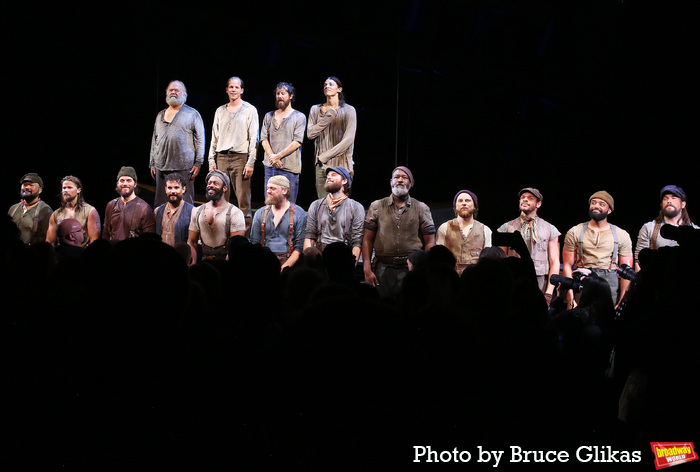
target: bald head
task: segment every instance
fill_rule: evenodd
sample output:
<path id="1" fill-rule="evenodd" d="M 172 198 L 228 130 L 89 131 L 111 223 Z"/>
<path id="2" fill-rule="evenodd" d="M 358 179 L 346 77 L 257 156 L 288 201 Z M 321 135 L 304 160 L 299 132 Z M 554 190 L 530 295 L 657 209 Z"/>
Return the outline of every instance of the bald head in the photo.
<path id="1" fill-rule="evenodd" d="M 64 245 L 81 246 L 85 239 L 85 233 L 81 223 L 75 219 L 69 218 L 61 221 L 57 226 L 57 237 L 59 244 Z"/>

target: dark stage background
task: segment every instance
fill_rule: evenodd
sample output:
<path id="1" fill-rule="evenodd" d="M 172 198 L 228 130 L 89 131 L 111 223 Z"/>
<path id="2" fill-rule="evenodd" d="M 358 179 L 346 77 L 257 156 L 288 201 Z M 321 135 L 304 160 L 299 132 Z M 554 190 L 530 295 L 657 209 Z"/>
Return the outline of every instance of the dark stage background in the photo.
<path id="1" fill-rule="evenodd" d="M 610 220 L 633 234 L 657 213 L 659 188 L 671 182 L 684 187 L 690 198 L 690 214 L 699 195 L 696 181 L 697 107 L 697 2 L 579 1 L 415 1 L 315 3 L 304 0 L 282 4 L 259 2 L 244 6 L 237 3 L 94 3 L 89 6 L 19 4 L 4 18 L 3 38 L 5 162 L 10 163 L 2 198 L 7 208 L 18 200 L 20 175 L 34 170 L 45 179 L 44 199 L 57 208 L 60 178 L 71 173 L 84 181 L 86 199 L 103 214 L 122 164 L 136 167 L 142 184 L 152 184 L 147 167 L 152 126 L 157 112 L 165 107 L 164 91 L 169 80 L 180 79 L 188 86 L 188 103 L 202 114 L 209 141 L 214 110 L 227 100 L 224 90 L 228 76 L 239 75 L 246 83 L 244 98 L 256 106 L 261 117 L 273 107 L 273 86 L 284 79 L 298 87 L 295 107 L 305 113 L 322 99 L 322 83 L 328 74 L 340 77 L 348 100 L 358 111 L 354 197 L 366 205 L 388 194 L 388 179 L 395 164 L 409 165 L 417 179 L 413 195 L 437 210 L 448 208 L 457 189 L 471 188 L 480 199 L 479 219 L 494 229 L 517 214 L 517 191 L 524 186 L 537 186 L 546 197 L 540 214 L 564 231 L 587 217 L 587 196 L 605 188 L 616 198 L 616 210 Z M 299 203 L 306 209 L 315 196 L 312 178 L 313 142 L 303 143 L 303 166 Z M 253 180 L 254 208 L 262 201 L 262 164 L 258 162 Z M 197 192 L 204 191 L 203 175 L 197 181 Z"/>

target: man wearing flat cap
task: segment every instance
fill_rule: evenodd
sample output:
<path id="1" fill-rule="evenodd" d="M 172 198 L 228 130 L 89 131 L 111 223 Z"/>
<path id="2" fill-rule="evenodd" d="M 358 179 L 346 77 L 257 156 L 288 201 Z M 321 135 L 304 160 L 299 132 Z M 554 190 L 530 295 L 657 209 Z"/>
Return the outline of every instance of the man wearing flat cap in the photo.
<path id="1" fill-rule="evenodd" d="M 265 200 L 265 207 L 257 210 L 254 214 L 251 227 L 250 242 L 254 244 L 259 244 L 268 248 L 277 256 L 280 261 L 282 270 L 295 265 L 303 251 L 304 237 L 306 232 L 307 214 L 302 208 L 290 201 L 290 183 L 286 176 L 274 175 L 268 179 L 267 188 L 267 196 Z"/>
<path id="2" fill-rule="evenodd" d="M 519 204 L 520 216 L 503 224 L 496 230 L 500 233 L 519 233 L 523 239 L 533 262 L 538 285 L 550 303 L 555 288 L 550 282 L 551 275 L 559 274 L 560 266 L 560 249 L 559 238 L 561 234 L 556 227 L 538 216 L 538 211 L 542 204 L 543 196 L 537 188 L 528 187 L 519 191 Z M 509 257 L 520 257 L 512 247 L 501 247 Z"/>
<path id="3" fill-rule="evenodd" d="M 584 268 L 589 269 L 607 282 L 610 287 L 613 302 L 616 306 L 622 298 L 629 285 L 630 281 L 626 279 L 620 279 L 617 273 L 617 269 L 624 264 L 631 267 L 633 263 L 633 255 L 631 239 L 626 231 L 608 222 L 608 217 L 614 210 L 614 201 L 611 195 L 606 191 L 598 191 L 589 197 L 589 212 L 590 220 L 572 227 L 566 234 L 562 254 L 562 276 L 571 277 L 575 268 Z M 574 292 L 570 290 L 567 294 L 567 300 L 570 306 L 575 306 Z"/>
<path id="4" fill-rule="evenodd" d="M 399 166 L 393 170 L 390 182 L 391 196 L 372 202 L 365 216 L 362 253 L 365 281 L 369 284 L 377 287 L 380 297 L 390 299 L 398 295 L 403 280 L 408 272 L 408 257 L 411 252 L 422 249 L 429 250 L 435 243 L 435 227 L 430 209 L 427 205 L 410 196 L 409 192 L 414 186 L 413 174 L 406 166 Z M 374 252 L 374 261 L 371 260 Z"/>
<path id="5" fill-rule="evenodd" d="M 206 177 L 206 203 L 192 210 L 190 219 L 188 243 L 191 251 L 190 264 L 195 264 L 199 258 L 198 246 L 201 246 L 202 257 L 207 260 L 216 259 L 225 259 L 228 254 L 228 241 L 231 237 L 245 234 L 245 218 L 243 212 L 227 200 L 225 196 L 230 188 L 230 180 L 228 175 L 220 170 L 211 170 Z"/>
<path id="6" fill-rule="evenodd" d="M 687 196 L 683 189 L 675 185 L 667 185 L 660 191 L 661 207 L 658 215 L 655 220 L 650 221 L 643 225 L 639 232 L 634 254 L 635 271 L 639 271 L 641 268 L 639 262 L 639 254 L 643 248 L 656 249 L 662 247 L 668 247 L 679 246 L 676 241 L 664 238 L 660 233 L 661 226 L 668 224 L 674 226 L 691 226 L 697 229 L 699 227 L 692 223 L 687 208 Z"/>
<path id="7" fill-rule="evenodd" d="M 123 166 L 118 173 L 116 191 L 119 196 L 108 203 L 106 207 L 104 225 L 101 238 L 111 241 L 118 241 L 139 236 L 145 233 L 155 233 L 156 224 L 153 209 L 149 204 L 136 195 L 138 179 L 134 168 L 129 166 Z"/>
<path id="8" fill-rule="evenodd" d="M 492 245 L 492 232 L 490 228 L 475 219 L 478 213 L 478 198 L 471 190 L 459 190 L 453 200 L 453 208 L 455 212 L 455 218 L 442 224 L 437 230 L 436 244 L 443 245 L 450 249 L 456 260 L 456 271 L 460 276 L 468 265 L 476 264 L 483 249 Z"/>
<path id="9" fill-rule="evenodd" d="M 310 205 L 307 216 L 306 234 L 304 244 L 304 249 L 316 247 L 321 251 L 329 244 L 340 241 L 350 247 L 356 260 L 360 258 L 364 227 L 365 211 L 362 205 L 349 197 L 352 179 L 348 170 L 341 166 L 326 168 L 326 182 L 324 188 L 328 195 L 315 201 Z"/>
<path id="10" fill-rule="evenodd" d="M 50 206 L 41 199 L 40 196 L 43 190 L 43 181 L 39 175 L 35 173 L 28 173 L 23 176 L 20 181 L 20 202 L 11 206 L 8 213 L 12 220 L 17 226 L 20 232 L 20 238 L 23 243 L 29 245 L 39 243 L 45 241 L 50 217 L 53 211 Z"/>

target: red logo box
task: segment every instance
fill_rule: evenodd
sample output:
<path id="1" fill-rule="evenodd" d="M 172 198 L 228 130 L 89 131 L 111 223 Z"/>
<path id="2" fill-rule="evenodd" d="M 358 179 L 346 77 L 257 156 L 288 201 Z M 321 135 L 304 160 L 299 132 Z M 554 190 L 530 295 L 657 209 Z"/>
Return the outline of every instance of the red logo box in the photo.
<path id="1" fill-rule="evenodd" d="M 651 442 L 651 448 L 655 458 L 655 466 L 657 470 L 699 459 L 692 442 Z"/>

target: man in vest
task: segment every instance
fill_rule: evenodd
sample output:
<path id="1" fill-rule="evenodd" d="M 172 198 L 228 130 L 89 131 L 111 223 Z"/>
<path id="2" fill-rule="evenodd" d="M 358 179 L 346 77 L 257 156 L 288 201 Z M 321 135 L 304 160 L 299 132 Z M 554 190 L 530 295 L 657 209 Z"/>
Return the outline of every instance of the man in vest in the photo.
<path id="1" fill-rule="evenodd" d="M 105 220 L 102 234 L 102 238 L 111 241 L 118 241 L 139 236 L 145 233 L 155 233 L 155 219 L 152 207 L 142 199 L 136 195 L 138 181 L 135 169 L 129 166 L 123 166 L 118 173 L 116 191 L 119 196 L 107 204 L 105 215 Z"/>
<path id="2" fill-rule="evenodd" d="M 245 234 L 245 218 L 243 212 L 227 200 L 225 196 L 230 187 L 230 180 L 227 174 L 219 170 L 212 170 L 206 177 L 206 203 L 195 208 L 191 213 L 188 236 L 188 242 L 191 252 L 190 264 L 195 264 L 198 260 L 198 246 L 201 242 L 201 248 L 204 259 L 226 259 L 228 252 L 228 241 L 231 237 Z"/>
<path id="3" fill-rule="evenodd" d="M 401 166 L 394 169 L 390 183 L 392 195 L 372 202 L 365 216 L 362 253 L 365 282 L 378 288 L 381 298 L 393 298 L 398 294 L 402 282 L 408 272 L 408 256 L 412 251 L 422 249 L 429 250 L 435 243 L 435 227 L 430 209 L 426 204 L 410 197 L 409 192 L 414 186 L 413 175 L 407 167 Z M 374 267 L 372 267 L 372 255 L 374 251 Z"/>
<path id="4" fill-rule="evenodd" d="M 572 277 L 575 268 L 588 268 L 598 276 L 604 278 L 610 287 L 612 300 L 616 305 L 622 298 L 629 285 L 630 281 L 626 279 L 620 279 L 617 273 L 617 269 L 624 264 L 631 266 L 633 262 L 633 255 L 631 239 L 626 231 L 608 222 L 608 217 L 614 208 L 614 201 L 611 195 L 605 191 L 598 191 L 589 197 L 589 211 L 590 221 L 573 226 L 566 234 L 562 254 L 562 275 L 566 277 Z M 567 293 L 567 301 L 572 308 L 576 305 L 575 296 L 570 289 Z"/>
<path id="5" fill-rule="evenodd" d="M 349 171 L 341 166 L 326 168 L 327 179 L 324 188 L 328 195 L 313 202 L 309 208 L 307 216 L 306 235 L 304 243 L 304 249 L 316 247 L 321 251 L 329 244 L 336 242 L 342 242 L 351 248 L 356 261 L 360 258 L 364 227 L 365 211 L 363 206 L 358 202 L 349 198 L 351 183 L 351 177 Z"/>
<path id="6" fill-rule="evenodd" d="M 77 219 L 81 224 L 85 230 L 86 236 L 82 246 L 86 246 L 93 241 L 99 239 L 101 234 L 100 219 L 97 209 L 85 201 L 85 196 L 82 182 L 77 176 L 67 175 L 61 181 L 61 204 L 60 208 L 54 211 L 50 217 L 49 224 L 46 236 L 46 241 L 55 246 L 58 242 L 56 237 L 57 227 L 63 219 L 70 218 Z"/>
<path id="7" fill-rule="evenodd" d="M 519 204 L 520 216 L 504 224 L 496 230 L 500 233 L 517 233 L 521 234 L 533 262 L 538 284 L 550 304 L 554 290 L 554 286 L 550 282 L 551 275 L 560 273 L 560 248 L 559 239 L 560 233 L 556 227 L 539 217 L 537 213 L 541 206 L 543 197 L 539 190 L 535 188 L 525 188 L 519 191 Z M 502 247 L 508 256 L 520 257 L 512 247 Z"/>
<path id="8" fill-rule="evenodd" d="M 39 175 L 35 173 L 28 173 L 23 176 L 20 182 L 20 202 L 13 205 L 9 209 L 8 214 L 12 220 L 17 226 L 20 232 L 20 238 L 23 243 L 29 245 L 44 242 L 46 239 L 49 221 L 53 211 L 50 206 L 43 201 L 40 197 L 43 190 L 43 181 Z"/>
<path id="9" fill-rule="evenodd" d="M 660 234 L 660 230 L 662 226 L 667 224 L 675 226 L 691 226 L 697 229 L 699 227 L 692 223 L 687 208 L 687 197 L 682 188 L 674 185 L 668 185 L 663 188 L 660 193 L 661 203 L 661 208 L 656 219 L 646 223 L 642 227 L 639 232 L 634 254 L 635 271 L 639 271 L 641 267 L 639 263 L 639 254 L 644 248 L 657 249 L 660 247 L 670 247 L 679 245 L 676 241 L 664 238 Z"/>
<path id="10" fill-rule="evenodd" d="M 453 199 L 453 208 L 457 217 L 442 224 L 438 229 L 437 233 L 436 244 L 445 246 L 455 255 L 457 272 L 460 276 L 468 265 L 476 264 L 483 249 L 492 245 L 492 230 L 476 219 L 478 212 L 478 200 L 476 195 L 468 190 L 460 190 Z"/>
<path id="11" fill-rule="evenodd" d="M 166 195 L 169 201 L 157 207 L 154 212 L 156 221 L 156 233 L 160 235 L 163 241 L 170 246 L 175 246 L 176 243 L 182 242 L 187 243 L 189 235 L 189 225 L 192 211 L 194 207 L 191 203 L 183 199 L 183 195 L 186 193 L 187 185 L 181 174 L 177 173 L 173 173 L 165 176 Z"/>
<path id="12" fill-rule="evenodd" d="M 286 176 L 274 175 L 268 179 L 265 207 L 257 210 L 254 215 L 251 229 L 250 242 L 254 244 L 260 244 L 270 249 L 279 258 L 281 265 L 281 270 L 295 265 L 303 251 L 304 239 L 306 229 L 307 215 L 303 209 L 290 201 L 290 183 Z"/>

